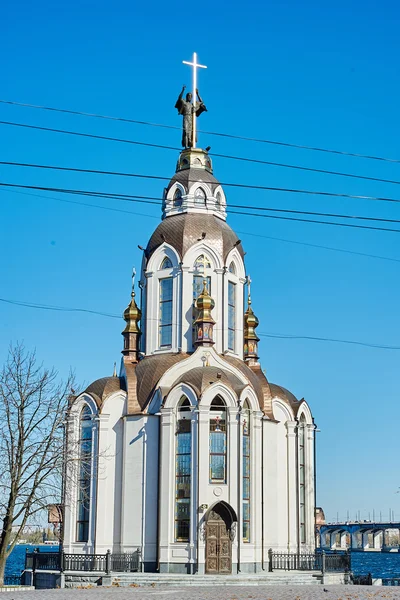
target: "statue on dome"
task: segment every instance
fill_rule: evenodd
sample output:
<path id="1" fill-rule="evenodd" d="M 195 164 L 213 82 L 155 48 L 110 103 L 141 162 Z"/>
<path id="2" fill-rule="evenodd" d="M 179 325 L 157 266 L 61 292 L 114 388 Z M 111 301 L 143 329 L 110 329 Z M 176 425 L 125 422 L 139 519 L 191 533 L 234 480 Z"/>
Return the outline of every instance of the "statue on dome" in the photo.
<path id="1" fill-rule="evenodd" d="M 192 100 L 193 96 L 190 92 L 186 94 L 186 98 L 184 100 L 183 96 L 186 86 L 183 87 L 175 105 L 179 114 L 183 116 L 182 146 L 185 148 L 189 148 L 193 147 L 193 116 L 199 117 L 202 113 L 208 111 L 202 100 L 197 89 L 196 90 L 197 100 Z M 197 135 L 195 141 L 197 143 Z"/>

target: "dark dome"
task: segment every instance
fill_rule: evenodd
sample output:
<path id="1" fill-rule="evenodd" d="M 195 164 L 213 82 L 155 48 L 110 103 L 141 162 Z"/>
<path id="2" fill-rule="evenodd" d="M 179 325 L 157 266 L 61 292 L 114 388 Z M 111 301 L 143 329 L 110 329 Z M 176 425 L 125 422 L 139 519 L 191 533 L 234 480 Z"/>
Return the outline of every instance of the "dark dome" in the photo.
<path id="1" fill-rule="evenodd" d="M 182 259 L 188 249 L 202 239 L 205 232 L 204 242 L 210 242 L 223 256 L 224 260 L 235 245 L 243 259 L 244 255 L 243 248 L 237 235 L 225 221 L 213 215 L 196 213 L 183 213 L 165 218 L 156 229 L 149 240 L 146 250 L 146 257 L 149 258 L 154 251 L 165 242 L 176 249 Z"/>
<path id="2" fill-rule="evenodd" d="M 117 391 L 122 390 L 126 391 L 124 380 L 116 376 L 112 376 L 99 379 L 95 381 L 88 386 L 84 392 L 91 395 L 94 399 L 99 409 L 109 395 Z"/>
<path id="3" fill-rule="evenodd" d="M 190 169 L 181 170 L 175 173 L 167 187 L 167 191 L 177 182 L 181 184 L 184 188 L 187 194 L 189 192 L 189 188 L 195 183 L 199 183 L 203 182 L 207 184 L 213 193 L 220 184 L 213 174 L 203 169 L 190 168 Z"/>

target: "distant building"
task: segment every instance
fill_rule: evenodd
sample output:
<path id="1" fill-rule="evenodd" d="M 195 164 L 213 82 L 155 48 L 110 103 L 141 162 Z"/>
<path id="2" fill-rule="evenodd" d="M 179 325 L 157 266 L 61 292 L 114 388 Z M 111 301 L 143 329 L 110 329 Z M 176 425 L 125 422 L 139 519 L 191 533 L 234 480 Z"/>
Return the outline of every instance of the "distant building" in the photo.
<path id="1" fill-rule="evenodd" d="M 81 468 L 67 473 L 64 533 L 64 550 L 69 553 L 130 552 L 140 547 L 146 571 L 185 573 L 252 573 L 260 571 L 268 559 L 268 549 L 290 552 L 313 549 L 315 538 L 314 473 L 314 422 L 309 406 L 286 389 L 268 381 L 258 360 L 257 318 L 253 312 L 249 290 L 245 299 L 247 280 L 242 243 L 226 221 L 226 197 L 222 186 L 214 176 L 209 153 L 200 149 L 184 149 L 179 156 L 176 172 L 165 190 L 162 220 L 152 235 L 144 252 L 140 281 L 141 301 L 139 310 L 134 293 L 124 316 L 126 322 L 120 374 L 95 381 L 72 401 L 68 417 L 69 448 L 80 447 Z M 266 270 L 257 275 L 263 281 L 266 303 L 277 282 L 268 281 Z M 127 243 L 136 244 L 138 232 L 126 230 L 120 237 Z"/>

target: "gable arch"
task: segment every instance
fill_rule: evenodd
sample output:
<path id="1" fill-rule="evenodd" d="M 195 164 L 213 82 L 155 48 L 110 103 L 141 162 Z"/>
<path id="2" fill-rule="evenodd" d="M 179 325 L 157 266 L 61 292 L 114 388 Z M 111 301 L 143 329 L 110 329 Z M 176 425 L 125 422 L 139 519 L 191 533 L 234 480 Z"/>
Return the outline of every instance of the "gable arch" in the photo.
<path id="1" fill-rule="evenodd" d="M 245 270 L 244 262 L 237 249 L 238 248 L 233 248 L 226 257 L 225 261 L 225 265 L 228 270 L 232 262 L 235 268 L 235 273 L 232 273 L 233 277 L 237 277 L 240 279 L 244 279 L 246 275 Z"/>
<path id="2" fill-rule="evenodd" d="M 153 272 L 158 271 L 161 265 L 164 258 L 167 257 L 171 260 L 173 267 L 174 268 L 178 267 L 180 260 L 178 254 L 174 248 L 170 245 L 164 242 L 162 245 L 157 248 L 151 256 L 147 264 L 146 269 L 147 272 Z"/>
<path id="3" fill-rule="evenodd" d="M 258 399 L 254 391 L 250 386 L 246 386 L 246 388 L 244 389 L 240 395 L 239 402 L 242 408 L 246 400 L 248 401 L 250 405 L 250 409 L 253 411 L 261 411 Z"/>
<path id="4" fill-rule="evenodd" d="M 276 397 L 272 399 L 272 406 L 274 418 L 275 418 L 279 421 L 294 421 L 294 416 L 293 412 L 286 403 L 278 398 Z M 283 415 L 283 420 L 282 418 Z"/>
<path id="5" fill-rule="evenodd" d="M 98 414 L 98 409 L 97 404 L 94 398 L 89 394 L 84 392 L 75 399 L 72 404 L 69 410 L 69 415 L 74 418 L 78 418 L 79 420 L 82 411 L 85 406 L 89 406 L 93 417 Z"/>
<path id="6" fill-rule="evenodd" d="M 305 400 L 302 400 L 299 407 L 297 411 L 297 415 L 296 416 L 299 421 L 304 416 L 305 421 L 307 425 L 312 424 L 313 424 L 313 419 L 312 414 L 310 408 Z"/>
<path id="7" fill-rule="evenodd" d="M 178 190 L 181 192 L 182 198 L 186 195 L 186 191 L 184 187 L 179 183 L 175 182 L 168 191 L 165 201 L 169 203 L 173 203 L 174 198 L 177 191 Z"/>
<path id="8" fill-rule="evenodd" d="M 205 204 L 206 206 L 208 200 L 212 197 L 213 197 L 213 194 L 210 187 L 205 183 L 200 181 L 201 182 L 195 182 L 189 189 L 189 193 L 194 199 L 197 190 L 201 188 L 204 191 L 205 195 Z M 194 206 L 195 208 L 195 204 L 194 202 Z"/>
<path id="9" fill-rule="evenodd" d="M 192 407 L 196 407 L 198 403 L 198 399 L 196 394 L 192 387 L 184 383 L 181 383 L 176 386 L 170 391 L 165 399 L 164 404 L 164 408 L 171 408 L 176 409 L 178 405 L 180 400 L 183 395 L 187 397 Z"/>
<path id="10" fill-rule="evenodd" d="M 214 383 L 204 392 L 200 400 L 201 405 L 210 408 L 212 402 L 216 396 L 220 396 L 225 403 L 227 408 L 233 408 L 237 407 L 238 401 L 236 394 L 228 387 L 221 383 Z"/>
<path id="11" fill-rule="evenodd" d="M 196 244 L 190 247 L 184 256 L 182 263 L 184 267 L 188 267 L 191 271 L 193 268 L 193 266 L 196 260 L 201 254 L 205 254 L 210 260 L 211 264 L 211 269 L 214 270 L 218 268 L 222 268 L 222 262 L 217 250 L 203 242 L 202 240 Z"/>

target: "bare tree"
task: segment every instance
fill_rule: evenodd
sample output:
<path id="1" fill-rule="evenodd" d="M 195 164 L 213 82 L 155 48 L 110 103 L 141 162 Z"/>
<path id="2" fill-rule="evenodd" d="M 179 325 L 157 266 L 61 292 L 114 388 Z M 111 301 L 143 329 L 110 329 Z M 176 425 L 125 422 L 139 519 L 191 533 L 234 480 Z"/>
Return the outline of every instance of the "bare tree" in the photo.
<path id="1" fill-rule="evenodd" d="M 0 541 L 0 586 L 3 585 L 6 560 L 23 532 L 25 526 L 51 503 L 60 502 L 62 472 L 65 461 L 63 442 L 63 427 L 70 391 L 74 384 L 72 373 L 65 382 L 60 382 L 57 372 L 53 369 L 48 370 L 38 363 L 34 352 L 28 352 L 21 343 L 10 347 L 8 357 L 0 373 L 0 522 L 2 526 Z"/>

